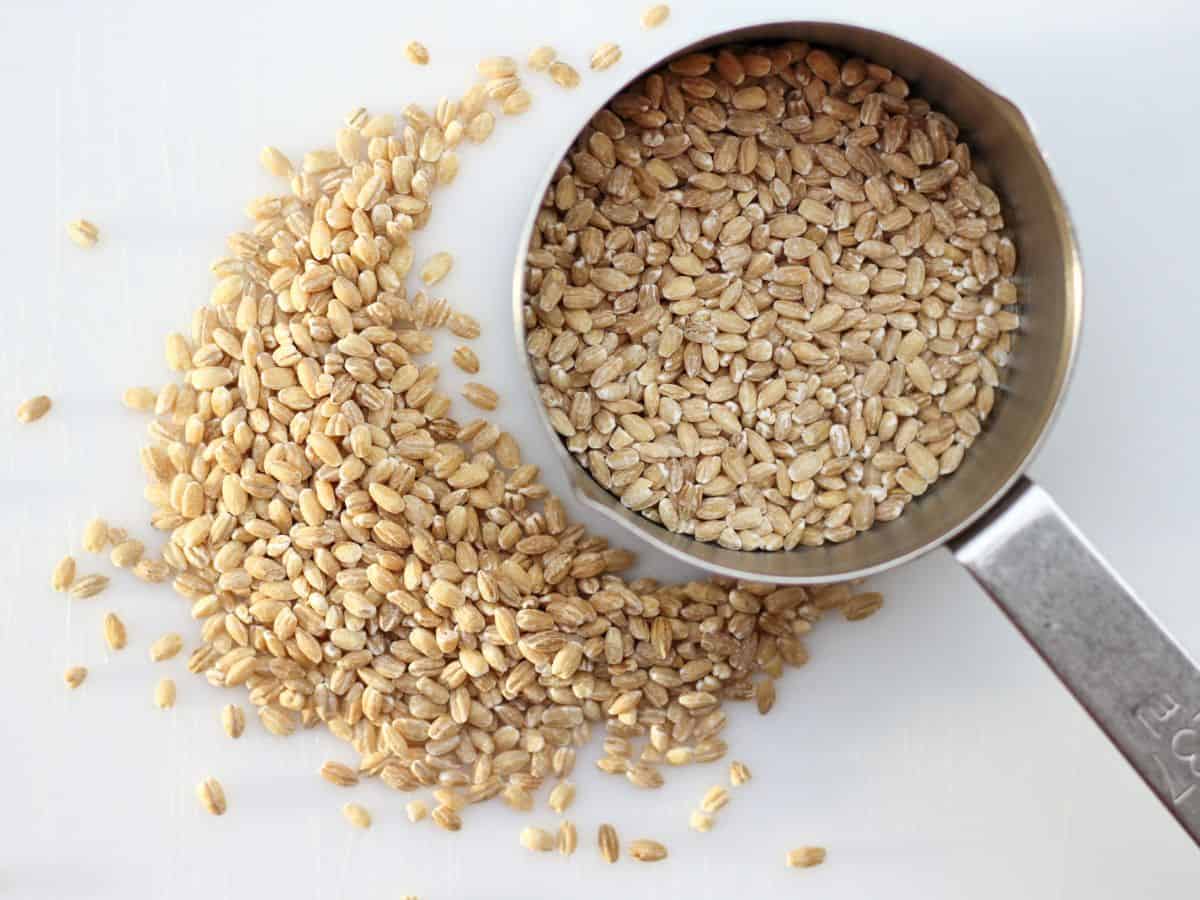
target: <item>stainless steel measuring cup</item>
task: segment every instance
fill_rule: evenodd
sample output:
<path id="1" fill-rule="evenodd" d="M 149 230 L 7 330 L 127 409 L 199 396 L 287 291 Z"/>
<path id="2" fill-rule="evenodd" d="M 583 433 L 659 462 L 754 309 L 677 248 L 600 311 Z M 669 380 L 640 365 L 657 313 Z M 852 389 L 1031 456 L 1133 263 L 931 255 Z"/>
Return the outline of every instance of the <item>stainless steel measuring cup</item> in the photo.
<path id="1" fill-rule="evenodd" d="M 637 78 L 679 55 L 729 43 L 801 40 L 829 46 L 885 64 L 915 85 L 919 94 L 960 123 L 980 175 L 1003 199 L 1007 223 L 1018 249 L 1022 327 L 993 417 L 960 470 L 910 505 L 903 516 L 840 544 L 781 552 L 737 551 L 674 534 L 624 507 L 573 460 L 552 428 L 535 393 L 534 400 L 547 434 L 580 500 L 656 547 L 683 560 L 720 574 L 785 584 L 816 583 L 863 577 L 900 564 L 945 544 L 1024 635 L 1198 844 L 1200 840 L 1200 671 L 1042 489 L 1022 475 L 1050 427 L 1066 387 L 1079 339 L 1082 310 L 1082 271 L 1068 213 L 1026 119 L 1012 103 L 942 57 L 884 32 L 829 22 L 779 22 L 715 34 L 653 62 Z M 523 291 L 527 248 L 544 191 L 567 147 L 561 148 L 539 190 L 519 244 L 512 289 L 517 351 L 524 356 Z"/>

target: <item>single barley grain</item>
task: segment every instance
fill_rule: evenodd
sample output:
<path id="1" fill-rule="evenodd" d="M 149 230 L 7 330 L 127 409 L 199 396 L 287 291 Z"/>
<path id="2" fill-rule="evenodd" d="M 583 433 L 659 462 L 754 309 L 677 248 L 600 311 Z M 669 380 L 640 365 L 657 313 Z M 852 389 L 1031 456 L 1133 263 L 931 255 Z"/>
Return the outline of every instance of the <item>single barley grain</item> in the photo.
<path id="1" fill-rule="evenodd" d="M 515 811 L 526 812 L 532 810 L 534 803 L 533 794 L 518 784 L 510 783 L 502 790 L 501 795 L 504 802 Z"/>
<path id="2" fill-rule="evenodd" d="M 566 62 L 560 60 L 552 63 L 549 67 L 549 72 L 553 81 L 558 85 L 571 90 L 580 84 L 581 79 L 578 71 Z"/>
<path id="3" fill-rule="evenodd" d="M 428 807 L 423 801 L 416 799 L 408 802 L 405 807 L 407 816 L 410 822 L 415 823 L 424 819 L 428 814 Z"/>
<path id="4" fill-rule="evenodd" d="M 591 69 L 598 71 L 606 70 L 618 62 L 621 56 L 621 50 L 616 44 L 605 42 L 598 46 L 591 57 L 590 64 Z"/>
<path id="5" fill-rule="evenodd" d="M 430 60 L 430 55 L 428 49 L 421 43 L 417 41 L 410 41 L 405 48 L 405 54 L 408 60 L 413 64 L 423 66 L 428 64 Z"/>
<path id="6" fill-rule="evenodd" d="M 476 353 L 468 347 L 464 346 L 459 346 L 454 349 L 452 359 L 453 363 L 461 370 L 469 374 L 477 374 L 480 370 L 480 362 Z"/>
<path id="7" fill-rule="evenodd" d="M 644 29 L 650 29 L 658 27 L 664 23 L 668 18 L 670 13 L 670 7 L 666 4 L 656 4 L 645 9 L 641 18 L 641 24 Z"/>
<path id="8" fill-rule="evenodd" d="M 85 599 L 95 596 L 105 590 L 109 583 L 109 577 L 98 574 L 91 574 L 82 577 L 74 581 L 69 590 L 70 595 L 76 599 Z"/>
<path id="9" fill-rule="evenodd" d="M 456 832 L 461 830 L 462 824 L 461 816 L 454 810 L 448 807 L 439 805 L 433 811 L 431 815 L 432 820 L 442 829 L 451 832 Z"/>
<path id="10" fill-rule="evenodd" d="M 634 839 L 629 846 L 629 854 L 633 859 L 644 862 L 653 862 L 660 861 L 666 858 L 668 854 L 667 848 L 662 843 L 649 839 Z"/>
<path id="11" fill-rule="evenodd" d="M 175 704 L 177 691 L 176 684 L 173 679 L 167 678 L 163 678 L 157 683 L 154 694 L 154 703 L 157 708 L 162 709 L 171 709 Z"/>
<path id="12" fill-rule="evenodd" d="M 80 218 L 67 224 L 67 232 L 71 240 L 79 246 L 85 248 L 93 247 L 98 242 L 99 232 L 97 226 L 88 220 Z"/>
<path id="13" fill-rule="evenodd" d="M 27 424 L 37 421 L 48 413 L 52 405 L 51 399 L 45 395 L 37 395 L 23 402 L 17 407 L 16 416 L 19 422 Z"/>
<path id="14" fill-rule="evenodd" d="M 424 284 L 431 286 L 441 281 L 451 270 L 453 263 L 453 256 L 447 252 L 440 252 L 435 254 L 425 263 L 420 272 L 420 278 Z"/>
<path id="15" fill-rule="evenodd" d="M 127 630 L 125 625 L 116 613 L 108 612 L 103 619 L 103 631 L 106 642 L 109 648 L 114 651 L 119 651 L 127 645 Z"/>
<path id="16" fill-rule="evenodd" d="M 260 152 L 259 159 L 261 164 L 266 171 L 273 176 L 289 178 L 293 176 L 293 167 L 287 156 L 274 146 L 265 146 Z"/>
<path id="17" fill-rule="evenodd" d="M 601 855 L 606 863 L 611 864 L 616 862 L 620 854 L 620 845 L 618 836 L 614 827 L 609 824 L 601 824 L 598 830 L 598 843 Z"/>
<path id="18" fill-rule="evenodd" d="M 372 823 L 372 818 L 369 812 L 361 805 L 354 803 L 346 803 L 342 808 L 342 812 L 345 819 L 353 826 L 362 829 L 369 829 Z"/>
<path id="19" fill-rule="evenodd" d="M 548 804 L 553 811 L 561 815 L 570 807 L 576 797 L 576 789 L 573 783 L 566 781 L 561 781 L 551 791 L 548 800 Z"/>
<path id="20" fill-rule="evenodd" d="M 166 580 L 171 574 L 170 568 L 166 562 L 159 560 L 143 558 L 133 568 L 134 575 L 146 583 L 160 583 Z"/>
<path id="21" fill-rule="evenodd" d="M 226 704 L 221 711 L 221 721 L 224 732 L 232 739 L 237 739 L 245 732 L 245 714 L 240 706 L 233 704 Z"/>
<path id="22" fill-rule="evenodd" d="M 691 813 L 689 820 L 689 827 L 698 832 L 705 833 L 710 832 L 715 823 L 715 818 L 710 813 L 700 810 L 696 810 Z"/>
<path id="23" fill-rule="evenodd" d="M 527 111 L 531 104 L 531 95 L 524 88 L 518 88 L 502 100 L 502 111 L 508 115 L 518 115 Z"/>
<path id="24" fill-rule="evenodd" d="M 108 525 L 104 520 L 96 518 L 89 521 L 86 525 L 83 533 L 82 542 L 83 549 L 88 552 L 95 553 L 102 552 L 108 543 Z"/>
<path id="25" fill-rule="evenodd" d="M 743 763 L 739 761 L 733 761 L 730 765 L 729 774 L 731 785 L 736 786 L 741 786 L 751 780 L 752 774 L 749 768 Z"/>
<path id="26" fill-rule="evenodd" d="M 774 679 L 769 677 L 758 682 L 755 688 L 755 699 L 757 708 L 760 714 L 766 715 L 774 706 L 776 699 L 776 691 Z"/>
<path id="27" fill-rule="evenodd" d="M 63 678 L 67 686 L 71 689 L 76 689 L 83 683 L 86 678 L 88 673 L 88 668 L 81 666 L 70 666 L 64 672 Z"/>
<path id="28" fill-rule="evenodd" d="M 446 323 L 451 333 L 458 337 L 466 339 L 476 339 L 481 333 L 481 326 L 476 318 L 468 314 L 456 311 L 451 314 Z"/>
<path id="29" fill-rule="evenodd" d="M 110 560 L 115 567 L 123 569 L 133 568 L 142 558 L 144 551 L 144 546 L 142 542 L 137 540 L 124 540 L 114 546 L 110 553 Z"/>
<path id="30" fill-rule="evenodd" d="M 149 388 L 143 387 L 131 387 L 124 391 L 122 397 L 122 403 L 129 409 L 142 412 L 148 412 L 153 410 L 156 402 L 157 394 Z"/>
<path id="31" fill-rule="evenodd" d="M 473 405 L 481 409 L 491 411 L 497 408 L 499 401 L 499 396 L 496 391 L 480 383 L 468 382 L 462 390 L 463 397 Z"/>
<path id="32" fill-rule="evenodd" d="M 494 79 L 514 76 L 517 71 L 517 64 L 513 58 L 506 56 L 484 58 L 476 66 L 477 72 L 486 79 Z"/>
<path id="33" fill-rule="evenodd" d="M 174 657 L 181 651 L 183 644 L 183 638 L 177 633 L 167 633 L 162 636 L 151 645 L 149 651 L 149 656 L 151 660 L 156 662 L 168 660 Z"/>
<path id="34" fill-rule="evenodd" d="M 715 813 L 721 810 L 728 803 L 729 797 L 728 790 L 719 785 L 714 785 L 707 791 L 702 799 L 701 808 L 704 812 L 711 813 Z"/>
<path id="35" fill-rule="evenodd" d="M 578 835 L 576 827 L 571 821 L 563 821 L 560 825 L 557 840 L 557 847 L 560 854 L 566 856 L 573 855 L 578 845 Z"/>
<path id="36" fill-rule="evenodd" d="M 221 784 L 216 778 L 207 777 L 197 785 L 196 790 L 197 797 L 201 805 L 206 811 L 215 816 L 222 816 L 227 811 L 227 803 L 225 793 Z"/>
<path id="37" fill-rule="evenodd" d="M 867 618 L 879 610 L 883 603 L 883 597 L 881 593 L 875 592 L 865 592 L 850 597 L 843 607 L 843 614 L 847 620 L 855 621 Z"/>
<path id="38" fill-rule="evenodd" d="M 786 855 L 786 866 L 793 868 L 806 868 L 815 866 L 825 862 L 826 852 L 825 848 L 812 846 L 805 846 L 788 851 Z"/>
<path id="39" fill-rule="evenodd" d="M 452 810 L 459 813 L 468 806 L 468 801 L 465 796 L 452 788 L 444 787 L 434 789 L 432 795 L 435 802 Z"/>
<path id="40" fill-rule="evenodd" d="M 556 844 L 554 836 L 541 828 L 527 825 L 520 833 L 520 844 L 528 850 L 536 852 L 546 852 L 554 849 Z"/>
<path id="41" fill-rule="evenodd" d="M 321 766 L 320 775 L 328 782 L 341 787 L 349 787 L 358 784 L 359 774 L 355 769 L 343 763 L 335 761 L 327 761 Z"/>
<path id="42" fill-rule="evenodd" d="M 72 556 L 68 555 L 60 559 L 53 569 L 51 583 L 53 589 L 60 592 L 65 592 L 70 589 L 75 578 L 76 570 L 76 562 Z"/>
<path id="43" fill-rule="evenodd" d="M 532 70 L 540 72 L 546 71 L 555 60 L 557 56 L 555 49 L 549 46 L 544 45 L 536 48 L 530 52 L 528 59 L 528 65 Z"/>

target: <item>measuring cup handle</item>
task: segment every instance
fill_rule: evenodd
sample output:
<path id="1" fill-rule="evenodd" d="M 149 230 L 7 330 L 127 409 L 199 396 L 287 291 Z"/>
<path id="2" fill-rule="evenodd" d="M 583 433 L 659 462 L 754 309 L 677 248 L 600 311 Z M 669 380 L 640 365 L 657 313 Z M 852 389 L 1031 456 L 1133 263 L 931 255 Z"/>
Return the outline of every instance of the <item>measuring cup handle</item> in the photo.
<path id="1" fill-rule="evenodd" d="M 1200 842 L 1200 670 L 1183 649 L 1171 638 L 1045 491 L 1024 477 L 984 519 L 950 543 L 954 554 L 1033 646 L 1199 846 Z"/>

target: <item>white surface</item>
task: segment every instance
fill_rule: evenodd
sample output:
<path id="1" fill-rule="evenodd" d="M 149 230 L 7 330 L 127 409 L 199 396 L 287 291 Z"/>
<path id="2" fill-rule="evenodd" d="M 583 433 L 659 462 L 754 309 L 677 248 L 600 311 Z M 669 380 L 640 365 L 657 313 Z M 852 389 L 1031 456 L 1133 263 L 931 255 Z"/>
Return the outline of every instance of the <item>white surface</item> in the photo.
<path id="1" fill-rule="evenodd" d="M 6 126 L 0 154 L 7 204 L 0 232 L 5 333 L 0 356 L 0 569 L 6 573 L 0 609 L 6 740 L 0 741 L 0 895 L 21 898 L 274 896 L 328 898 L 558 897 L 567 878 L 572 896 L 904 898 L 1156 898 L 1196 896 L 1200 855 L 969 579 L 941 552 L 879 580 L 890 605 L 863 626 L 823 625 L 812 639 L 812 664 L 782 681 L 778 706 L 766 720 L 739 709 L 729 737 L 756 774 L 707 837 L 686 831 L 687 810 L 724 769 L 672 771 L 667 789 L 650 795 L 579 768 L 581 850 L 573 861 L 528 857 L 516 843 L 522 818 L 504 808 L 472 810 L 457 837 L 404 821 L 401 796 L 374 785 L 356 791 L 378 822 L 369 833 L 351 832 L 337 810 L 350 796 L 315 777 L 321 760 L 351 757 L 325 732 L 272 740 L 254 723 L 238 743 L 221 735 L 217 711 L 235 697 L 186 674 L 182 660 L 151 666 L 145 647 L 165 629 L 195 635 L 183 600 L 120 575 L 101 599 L 68 603 L 47 588 L 50 568 L 96 512 L 150 539 L 137 454 L 144 423 L 117 402 L 125 385 L 163 381 L 162 335 L 185 326 L 211 285 L 207 269 L 248 198 L 271 187 L 255 160 L 264 142 L 295 153 L 329 140 L 346 110 L 360 103 L 385 111 L 463 89 L 477 57 L 553 43 L 581 68 L 600 39 L 622 43 L 623 63 L 568 96 L 538 77 L 534 109 L 520 121 L 502 121 L 489 147 L 464 151 L 460 180 L 443 195 L 420 248 L 457 252 L 446 294 L 489 324 L 479 345 L 491 383 L 516 379 L 507 315 L 510 260 L 532 187 L 581 116 L 644 60 L 705 33 L 769 18 L 836 16 L 893 31 L 949 55 L 1015 99 L 1036 122 L 1078 226 L 1089 286 L 1084 346 L 1066 410 L 1033 470 L 1192 653 L 1200 655 L 1200 622 L 1192 573 L 1200 492 L 1196 415 L 1195 211 L 1200 201 L 1191 95 L 1200 74 L 1196 12 L 1182 3 L 997 3 L 867 2 L 845 4 L 742 0 L 723 9 L 678 1 L 666 28 L 640 32 L 641 0 L 557 3 L 279 3 L 112 3 L 7 1 L 0 15 L 0 94 Z M 673 856 L 655 868 L 600 865 L 593 843 L 598 822 L 667 841 Z M 225 783 L 231 811 L 220 820 L 201 813 L 191 787 L 209 772 Z M 830 846 L 829 864 L 808 873 L 783 869 L 783 850 L 809 841 Z M 113 607 L 129 622 L 131 648 L 111 659 L 100 638 L 100 617 Z M 62 225 L 79 214 L 99 222 L 103 244 L 86 254 L 67 242 Z M 11 410 L 37 391 L 54 396 L 54 413 L 34 427 L 16 427 Z M 165 673 L 179 680 L 179 707 L 165 714 L 151 707 L 152 684 Z M 533 414 L 522 391 L 508 390 L 499 417 L 519 432 Z M 415 37 L 429 45 L 434 63 L 420 70 L 402 60 L 402 44 Z M 59 675 L 69 662 L 92 668 L 84 688 L 68 694 Z M 647 551 L 643 569 L 667 577 L 679 569 Z M 108 566 L 81 556 L 85 571 Z"/>

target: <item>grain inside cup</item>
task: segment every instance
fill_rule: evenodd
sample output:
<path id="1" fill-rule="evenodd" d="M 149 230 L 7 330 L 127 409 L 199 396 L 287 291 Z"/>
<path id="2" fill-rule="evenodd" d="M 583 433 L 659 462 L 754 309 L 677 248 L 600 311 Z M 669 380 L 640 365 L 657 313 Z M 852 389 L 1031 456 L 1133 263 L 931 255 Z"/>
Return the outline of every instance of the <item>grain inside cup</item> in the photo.
<path id="1" fill-rule="evenodd" d="M 913 94 L 907 82 L 884 66 L 797 42 L 761 47 L 729 47 L 682 57 L 626 88 L 592 119 L 561 163 L 545 198 L 528 250 L 525 292 L 526 347 L 550 423 L 579 463 L 626 507 L 672 531 L 739 550 L 776 550 L 841 542 L 902 514 L 908 503 L 957 470 L 990 414 L 1017 326 L 1014 250 L 996 193 L 979 179 L 956 123 Z"/>

